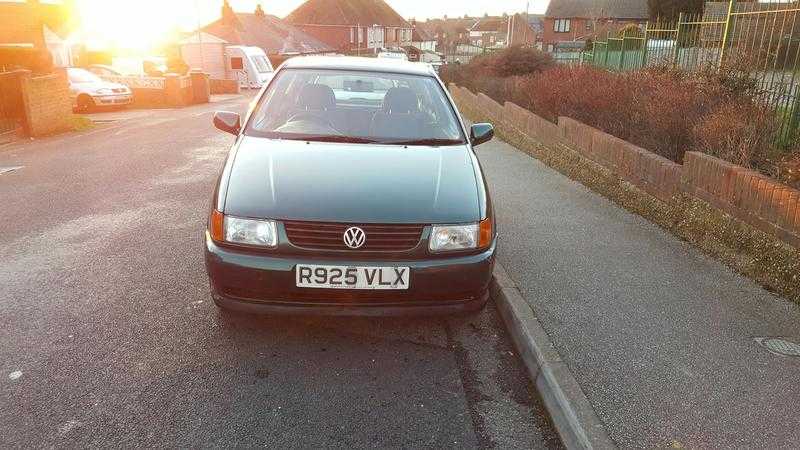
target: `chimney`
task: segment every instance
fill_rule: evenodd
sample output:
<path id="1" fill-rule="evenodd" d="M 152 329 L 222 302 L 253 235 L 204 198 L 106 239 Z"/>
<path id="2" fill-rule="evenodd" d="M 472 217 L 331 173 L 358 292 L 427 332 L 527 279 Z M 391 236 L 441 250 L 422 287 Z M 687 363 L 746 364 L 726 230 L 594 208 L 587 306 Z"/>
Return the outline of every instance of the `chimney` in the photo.
<path id="1" fill-rule="evenodd" d="M 221 12 L 221 16 L 223 21 L 227 23 L 231 23 L 236 21 L 235 13 L 230 5 L 227 0 L 225 0 L 222 7 Z"/>
<path id="2" fill-rule="evenodd" d="M 254 14 L 258 17 L 266 17 L 266 15 L 263 9 L 261 4 L 259 3 L 256 7 Z"/>

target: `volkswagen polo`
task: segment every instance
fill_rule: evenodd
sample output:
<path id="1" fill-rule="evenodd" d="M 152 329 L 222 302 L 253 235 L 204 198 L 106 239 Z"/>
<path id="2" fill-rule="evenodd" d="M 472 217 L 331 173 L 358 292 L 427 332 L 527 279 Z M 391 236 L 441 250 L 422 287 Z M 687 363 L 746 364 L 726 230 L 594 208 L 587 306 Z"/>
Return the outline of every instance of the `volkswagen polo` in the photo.
<path id="1" fill-rule="evenodd" d="M 231 112 L 216 112 L 214 126 L 236 136 L 215 188 L 205 238 L 205 259 L 213 299 L 219 307 L 255 312 L 313 312 L 339 314 L 447 313 L 478 310 L 486 304 L 496 248 L 496 231 L 491 200 L 474 147 L 493 138 L 493 128 L 487 123 L 466 127 L 441 81 L 429 65 L 384 59 L 339 57 L 304 57 L 287 60 L 254 101 L 245 118 Z"/>

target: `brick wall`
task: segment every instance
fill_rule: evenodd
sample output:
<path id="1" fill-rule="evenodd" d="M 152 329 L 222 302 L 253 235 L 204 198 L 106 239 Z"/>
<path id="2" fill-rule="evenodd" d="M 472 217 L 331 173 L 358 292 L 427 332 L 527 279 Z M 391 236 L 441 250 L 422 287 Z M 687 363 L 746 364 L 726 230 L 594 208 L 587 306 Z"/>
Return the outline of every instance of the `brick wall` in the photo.
<path id="1" fill-rule="evenodd" d="M 571 121 L 577 124 L 575 130 L 581 137 L 569 139 L 573 142 L 577 140 L 583 142 L 575 148 L 585 156 L 610 169 L 623 179 L 639 187 L 663 201 L 668 202 L 679 190 L 682 169 L 680 165 L 649 151 L 623 140 L 570 119 L 566 118 L 559 118 L 559 127 L 566 121 Z M 571 136 L 570 131 L 564 130 L 564 136 Z M 590 144 L 588 148 L 585 143 L 588 138 Z"/>
<path id="2" fill-rule="evenodd" d="M 564 144 L 625 180 L 664 202 L 671 202 L 679 192 L 692 195 L 733 216 L 781 239 L 800 248 L 800 192 L 756 172 L 701 153 L 687 151 L 683 166 L 623 140 L 566 117 L 560 117 L 556 125 L 512 103 L 506 102 L 503 106 L 481 93 L 474 95 L 469 90 L 450 84 L 450 91 L 460 110 L 472 118 L 492 121 L 499 130 L 515 135 L 522 135 L 548 146 Z"/>
<path id="3" fill-rule="evenodd" d="M 238 80 L 214 79 L 209 79 L 210 87 L 210 92 L 212 95 L 223 94 L 240 94 L 240 88 Z"/>
<path id="4" fill-rule="evenodd" d="M 681 181 L 684 190 L 706 201 L 716 207 L 739 219 L 747 222 L 766 232 L 771 233 L 800 248 L 800 191 L 791 188 L 759 173 L 698 152 L 687 152 L 684 157 L 683 174 Z"/>
<path id="5" fill-rule="evenodd" d="M 182 76 L 174 74 L 169 74 L 164 77 L 106 77 L 110 81 L 127 85 L 133 91 L 133 103 L 130 107 L 148 109 L 183 107 L 189 105 L 209 102 L 210 81 L 206 74 L 199 74 L 195 73 L 188 76 Z"/>
<path id="6" fill-rule="evenodd" d="M 71 122 L 72 118 L 72 105 L 65 71 L 60 71 L 50 75 L 37 77 L 24 76 L 22 84 L 22 88 L 26 117 L 26 130 L 30 136 L 36 137 L 68 131 L 72 128 Z"/>
<path id="7" fill-rule="evenodd" d="M 490 119 L 498 121 L 502 120 L 504 112 L 503 106 L 489 97 L 482 93 L 478 93 L 477 96 L 478 104 L 478 108 L 483 110 L 485 114 L 488 115 Z"/>
<path id="8" fill-rule="evenodd" d="M 0 72 L 0 135 L 10 132 L 16 132 L 24 127 L 25 119 L 25 108 L 23 95 L 21 86 L 24 78 L 29 76 L 30 72 L 21 70 L 10 72 Z"/>

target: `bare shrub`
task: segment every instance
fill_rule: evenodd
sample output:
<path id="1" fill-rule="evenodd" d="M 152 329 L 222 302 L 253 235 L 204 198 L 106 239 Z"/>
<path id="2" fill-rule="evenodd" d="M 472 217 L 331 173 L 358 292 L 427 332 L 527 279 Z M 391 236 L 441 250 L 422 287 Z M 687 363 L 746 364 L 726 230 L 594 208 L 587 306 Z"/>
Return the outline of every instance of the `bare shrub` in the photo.
<path id="1" fill-rule="evenodd" d="M 467 64 L 449 64 L 442 67 L 440 75 L 446 83 L 454 83 L 468 88 L 474 92 L 482 92 L 500 102 L 509 100 L 514 92 L 515 79 L 522 76 L 526 76 L 546 70 L 554 65 L 552 57 L 548 54 L 532 48 L 512 47 L 506 49 L 475 57 Z"/>
<path id="2" fill-rule="evenodd" d="M 490 96 L 499 102 L 510 101 L 554 122 L 561 116 L 567 116 L 633 143 L 681 164 L 686 151 L 701 151 L 743 166 L 757 168 L 763 171 L 780 172 L 781 178 L 794 176 L 793 164 L 780 161 L 773 143 L 777 129 L 776 116 L 758 100 L 762 95 L 746 70 L 751 58 L 745 56 L 731 60 L 721 68 L 713 67 L 691 74 L 663 67 L 627 72 L 612 72 L 589 66 L 572 67 L 559 65 L 524 75 L 500 76 L 505 70 L 497 71 L 489 62 L 489 57 L 479 58 L 455 76 L 460 77 L 456 83 Z"/>
<path id="3" fill-rule="evenodd" d="M 745 167 L 752 167 L 765 159 L 772 150 L 772 137 L 777 128 L 773 114 L 764 107 L 750 102 L 745 102 L 739 101 L 729 101 L 720 105 L 700 121 L 692 130 L 693 146 L 694 150 L 709 154 Z"/>
<path id="4" fill-rule="evenodd" d="M 497 94 L 554 122 L 561 116 L 567 116 L 629 141 L 677 162 L 682 162 L 684 153 L 690 150 L 706 151 L 738 163 L 749 157 L 748 166 L 754 163 L 754 158 L 762 158 L 769 148 L 775 129 L 771 114 L 765 109 L 758 106 L 752 90 L 737 84 L 730 84 L 724 75 L 691 75 L 662 68 L 631 72 L 616 73 L 589 67 L 575 67 L 557 66 L 540 74 L 507 79 L 502 92 Z M 729 135 L 738 137 L 735 142 L 754 146 L 747 155 L 745 148 L 733 149 L 733 142 L 726 144 L 711 135 L 715 127 L 724 127 L 726 114 L 731 114 L 729 126 L 740 128 L 735 131 L 729 130 Z M 752 113 L 752 120 L 745 126 L 739 127 L 748 116 Z M 713 153 L 708 149 L 712 146 L 718 148 Z M 701 141 L 702 133 L 710 133 Z"/>
<path id="5" fill-rule="evenodd" d="M 550 54 L 531 48 L 517 46 L 513 46 L 502 50 L 486 54 L 473 58 L 469 65 L 469 69 L 475 72 L 475 74 L 480 76 L 505 77 L 526 75 L 540 72 L 553 66 L 554 62 Z"/>

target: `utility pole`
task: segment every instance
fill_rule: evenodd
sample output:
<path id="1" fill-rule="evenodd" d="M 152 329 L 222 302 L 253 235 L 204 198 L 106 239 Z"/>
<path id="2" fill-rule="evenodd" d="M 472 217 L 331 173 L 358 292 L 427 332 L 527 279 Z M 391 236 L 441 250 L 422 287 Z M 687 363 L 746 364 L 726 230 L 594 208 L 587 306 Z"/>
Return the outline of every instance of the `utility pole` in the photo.
<path id="1" fill-rule="evenodd" d="M 507 18 L 507 33 L 506 46 L 507 48 L 511 46 L 511 42 L 512 36 L 511 32 L 512 28 L 512 23 L 514 15 L 513 14 Z"/>
<path id="2" fill-rule="evenodd" d="M 529 14 L 529 8 L 530 2 L 528 1 L 526 2 L 525 17 L 525 23 L 523 29 L 523 45 L 527 45 L 527 32 L 530 27 Z"/>
<path id="3" fill-rule="evenodd" d="M 198 42 L 199 46 L 200 68 L 202 70 L 204 70 L 204 51 L 202 39 L 201 19 L 201 15 L 199 5 L 199 0 L 195 0 L 194 5 L 195 3 L 196 16 L 197 30 Z"/>

